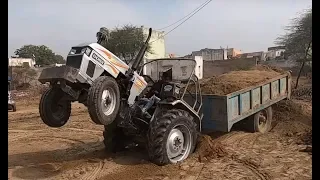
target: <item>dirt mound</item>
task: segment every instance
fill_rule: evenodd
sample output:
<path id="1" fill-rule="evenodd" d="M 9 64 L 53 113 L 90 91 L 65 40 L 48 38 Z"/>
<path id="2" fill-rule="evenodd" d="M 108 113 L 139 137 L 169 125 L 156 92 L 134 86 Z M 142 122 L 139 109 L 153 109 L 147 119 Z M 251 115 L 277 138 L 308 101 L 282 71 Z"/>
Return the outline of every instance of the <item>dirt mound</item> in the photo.
<path id="1" fill-rule="evenodd" d="M 213 140 L 210 136 L 206 135 L 202 135 L 199 139 L 198 141 L 197 148 L 195 154 L 198 158 L 200 162 L 211 159 L 216 158 L 227 156 L 228 154 L 226 150 L 219 140 Z"/>
<path id="2" fill-rule="evenodd" d="M 298 100 L 283 100 L 273 105 L 274 114 L 274 118 L 278 121 L 295 121 L 304 122 L 305 120 L 309 120 L 311 124 L 312 118 L 312 104 L 310 104 L 310 103 Z"/>
<path id="3" fill-rule="evenodd" d="M 312 87 L 298 87 L 297 89 L 293 89 L 292 92 L 292 96 L 297 99 L 304 100 L 312 100 Z"/>
<path id="4" fill-rule="evenodd" d="M 275 77 L 282 74 L 271 69 L 266 69 L 268 70 L 262 69 L 260 68 L 266 68 L 264 67 L 256 67 L 256 68 L 251 70 L 245 71 L 234 71 L 215 77 L 204 79 L 200 81 L 201 88 L 202 94 L 206 94 L 225 95 L 257 84 Z M 190 87 L 192 92 L 194 89 L 194 87 Z M 255 69 L 257 68 L 261 69 Z"/>
<path id="5" fill-rule="evenodd" d="M 310 130 L 308 130 L 304 133 L 303 133 L 299 136 L 301 141 L 301 144 L 310 145 L 312 145 L 312 129 Z"/>
<path id="6" fill-rule="evenodd" d="M 311 145 L 312 143 L 312 107 L 311 103 L 299 100 L 283 100 L 273 106 L 273 118 L 277 124 L 273 130 L 282 135 L 285 136 L 294 138 L 298 144 Z"/>

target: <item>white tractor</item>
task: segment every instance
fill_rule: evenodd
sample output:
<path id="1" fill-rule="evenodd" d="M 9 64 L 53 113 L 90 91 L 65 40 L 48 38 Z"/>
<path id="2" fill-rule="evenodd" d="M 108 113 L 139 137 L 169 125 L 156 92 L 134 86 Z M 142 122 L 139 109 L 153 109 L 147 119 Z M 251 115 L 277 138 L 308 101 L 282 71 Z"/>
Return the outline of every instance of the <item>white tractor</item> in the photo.
<path id="1" fill-rule="evenodd" d="M 44 123 L 51 127 L 61 127 L 68 121 L 71 111 L 71 102 L 77 101 L 86 105 L 88 109 L 91 118 L 96 124 L 107 125 L 111 124 L 115 119 L 118 113 L 122 98 L 126 99 L 129 106 L 133 105 L 137 96 L 146 88 L 147 84 L 143 77 L 137 74 L 136 69 L 142 60 L 146 50 L 147 45 L 151 35 L 152 30 L 150 27 L 148 37 L 144 45 L 141 49 L 131 68 L 119 58 L 99 44 L 104 40 L 103 30 L 97 33 L 98 43 L 93 43 L 85 45 L 72 47 L 67 57 L 66 66 L 48 68 L 44 69 L 38 79 L 42 83 L 50 82 L 50 89 L 45 92 L 42 96 L 39 107 L 41 117 Z"/>
<path id="2" fill-rule="evenodd" d="M 101 45 L 106 39 L 102 29 L 97 34 L 98 42 L 72 48 L 67 57 L 66 66 L 48 68 L 43 70 L 38 80 L 42 83 L 50 83 L 50 88 L 42 94 L 39 106 L 40 115 L 43 122 L 50 127 L 61 127 L 66 124 L 69 119 L 71 112 L 71 102 L 77 101 L 86 105 L 92 121 L 97 124 L 104 125 L 105 129 L 104 134 L 104 143 L 107 148 L 116 151 L 122 149 L 125 145 L 126 140 L 134 141 L 138 144 L 144 144 L 148 150 L 151 160 L 158 165 L 164 165 L 170 163 L 175 163 L 186 159 L 194 150 L 196 144 L 197 136 L 201 126 L 200 122 L 202 117 L 199 113 L 202 103 L 193 106 L 184 101 L 182 98 L 186 92 L 175 82 L 167 82 L 157 94 L 160 97 L 161 101 L 154 104 L 148 110 L 149 118 L 143 115 L 142 110 L 146 103 L 145 98 L 141 98 L 150 88 L 154 82 L 148 75 L 140 75 L 143 67 L 141 63 L 151 36 L 152 30 L 150 27 L 147 39 L 130 67 L 120 59 Z M 189 75 L 186 82 L 192 81 L 197 83 L 197 87 L 199 87 L 194 71 L 190 71 Z M 190 59 L 162 59 L 165 61 L 171 61 L 176 60 L 178 65 L 181 60 L 188 60 L 195 65 L 195 61 Z M 198 89 L 200 94 L 197 103 L 201 97 L 200 89 Z M 163 60 L 153 61 L 157 63 Z"/>

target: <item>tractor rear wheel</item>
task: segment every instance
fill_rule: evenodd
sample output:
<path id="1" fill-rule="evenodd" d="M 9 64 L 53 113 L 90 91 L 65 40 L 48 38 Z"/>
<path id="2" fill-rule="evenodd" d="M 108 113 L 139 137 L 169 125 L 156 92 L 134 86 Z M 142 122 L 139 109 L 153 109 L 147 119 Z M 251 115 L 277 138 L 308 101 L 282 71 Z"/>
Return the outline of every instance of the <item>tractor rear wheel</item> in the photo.
<path id="1" fill-rule="evenodd" d="M 50 127 L 61 127 L 66 124 L 69 119 L 71 112 L 71 101 L 65 99 L 66 94 L 63 92 L 61 88 L 57 87 L 50 87 L 52 88 L 48 89 L 42 94 L 39 105 L 39 110 L 40 116 L 43 122 Z"/>
<path id="2" fill-rule="evenodd" d="M 97 124 L 104 125 L 109 125 L 115 120 L 119 110 L 120 104 L 120 91 L 117 83 L 115 79 L 111 77 L 107 76 L 102 76 L 97 78 L 89 89 L 87 100 L 87 105 L 89 114 L 93 122 Z"/>
<path id="3" fill-rule="evenodd" d="M 162 113 L 160 112 L 150 124 L 148 135 L 148 145 L 147 145 L 149 156 L 152 162 L 158 165 L 163 165 L 180 162 L 186 159 L 190 154 L 194 152 L 198 136 L 197 127 L 193 117 L 186 111 L 178 109 L 172 109 Z"/>

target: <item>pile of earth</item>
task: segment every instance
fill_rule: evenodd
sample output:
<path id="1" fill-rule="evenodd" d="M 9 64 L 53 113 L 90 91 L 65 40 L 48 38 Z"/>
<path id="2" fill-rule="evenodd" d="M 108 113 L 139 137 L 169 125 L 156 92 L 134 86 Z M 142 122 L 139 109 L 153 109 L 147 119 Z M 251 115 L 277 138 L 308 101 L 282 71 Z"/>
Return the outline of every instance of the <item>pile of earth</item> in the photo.
<path id="1" fill-rule="evenodd" d="M 270 79 L 274 78 L 279 75 L 285 73 L 283 70 L 268 66 L 259 65 L 249 70 L 243 71 L 244 70 L 238 71 L 233 71 L 223 74 L 219 76 L 214 76 L 209 78 L 203 79 L 199 81 L 201 88 L 201 93 L 206 94 L 225 95 L 246 88 L 253 86 Z M 190 86 L 191 93 L 195 91 L 194 86 Z"/>
<path id="2" fill-rule="evenodd" d="M 277 103 L 272 106 L 273 110 L 273 119 L 275 119 L 278 121 L 297 121 L 302 122 L 308 125 L 313 125 L 306 122 L 312 123 L 312 104 L 299 100 L 293 99 L 291 100 L 283 100 Z"/>
<path id="3" fill-rule="evenodd" d="M 273 131 L 277 132 L 283 136 L 289 137 L 295 139 L 296 144 L 308 145 L 307 150 L 308 151 L 312 150 L 312 105 L 310 102 L 294 99 L 291 100 L 284 100 L 277 103 L 273 105 L 273 119 L 276 124 L 278 124 L 274 127 Z"/>
<path id="4" fill-rule="evenodd" d="M 198 140 L 197 147 L 197 148 L 194 155 L 197 156 L 199 161 L 201 162 L 209 160 L 215 158 L 223 157 L 228 155 L 227 151 L 226 150 L 219 140 L 213 138 L 207 135 L 201 135 Z"/>

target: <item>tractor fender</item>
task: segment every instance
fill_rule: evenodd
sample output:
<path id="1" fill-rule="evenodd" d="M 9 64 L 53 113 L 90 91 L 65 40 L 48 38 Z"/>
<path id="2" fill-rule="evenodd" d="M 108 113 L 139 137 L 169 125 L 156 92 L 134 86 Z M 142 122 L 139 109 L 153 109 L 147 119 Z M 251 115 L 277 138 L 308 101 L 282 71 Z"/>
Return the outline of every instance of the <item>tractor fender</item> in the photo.
<path id="1" fill-rule="evenodd" d="M 201 121 L 203 116 L 198 114 L 189 104 L 184 101 L 180 100 L 170 101 L 163 100 L 157 103 L 160 105 L 171 106 L 174 108 L 181 109 L 189 112 L 194 118 L 196 122 L 197 126 L 199 132 L 201 132 Z"/>

